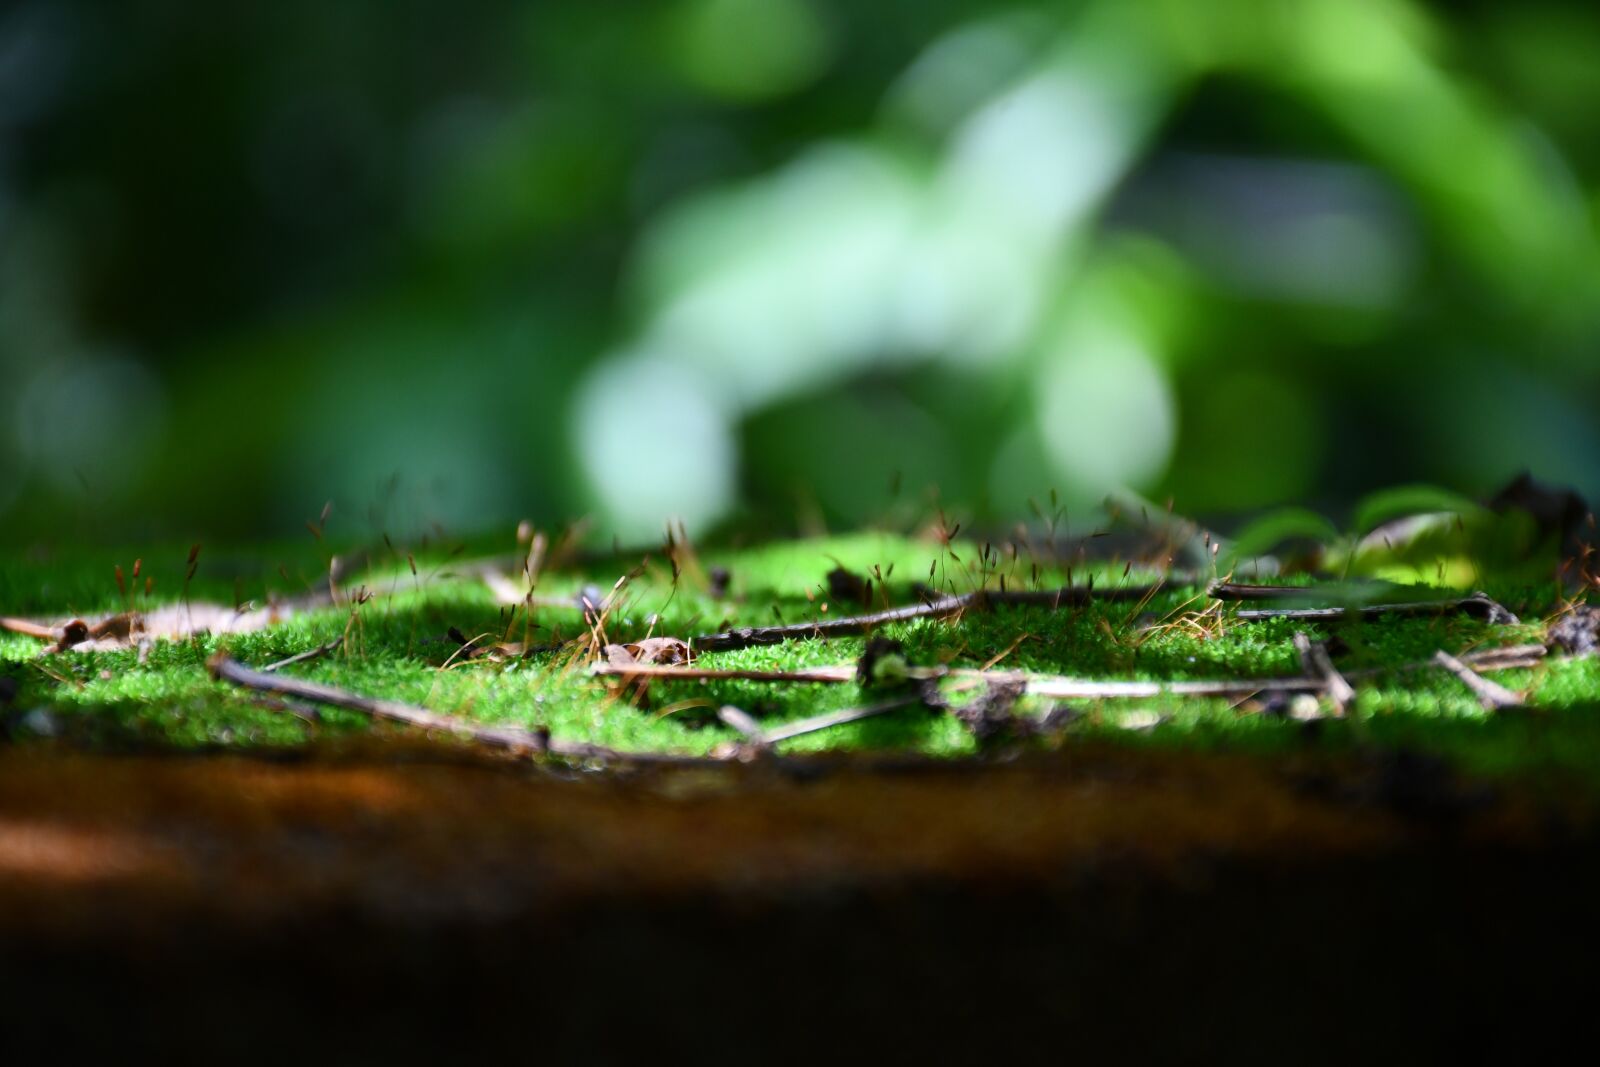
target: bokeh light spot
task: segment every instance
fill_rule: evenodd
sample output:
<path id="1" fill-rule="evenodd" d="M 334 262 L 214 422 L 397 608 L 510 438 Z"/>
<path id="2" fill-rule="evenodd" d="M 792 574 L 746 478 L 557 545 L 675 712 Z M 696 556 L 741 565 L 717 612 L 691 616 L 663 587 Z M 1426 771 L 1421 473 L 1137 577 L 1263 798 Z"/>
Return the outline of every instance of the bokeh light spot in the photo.
<path id="1" fill-rule="evenodd" d="M 1176 404 L 1160 365 L 1139 340 L 1109 323 L 1091 322 L 1069 324 L 1044 370 L 1036 411 L 1044 441 L 1058 472 L 1069 484 L 1100 494 L 1118 487 L 1147 485 L 1164 473 L 1176 435 Z"/>
<path id="2" fill-rule="evenodd" d="M 574 428 L 575 450 L 616 536 L 633 539 L 655 537 L 667 517 L 680 518 L 692 532 L 719 516 L 734 500 L 735 446 L 726 416 L 677 364 L 643 352 L 607 365 L 585 384 L 578 398 Z"/>

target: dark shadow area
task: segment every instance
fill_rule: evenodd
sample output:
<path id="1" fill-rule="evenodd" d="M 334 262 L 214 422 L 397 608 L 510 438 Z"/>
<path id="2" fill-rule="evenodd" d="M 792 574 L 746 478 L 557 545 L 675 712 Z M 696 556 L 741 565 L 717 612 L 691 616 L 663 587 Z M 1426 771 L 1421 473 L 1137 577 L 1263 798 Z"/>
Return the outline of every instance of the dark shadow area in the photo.
<path id="1" fill-rule="evenodd" d="M 0 996 L 8 1021 L 0 1046 L 19 1061 L 148 1053 L 255 1062 L 294 1056 L 346 1063 L 418 1062 L 492 1053 L 629 1062 L 670 1051 L 711 1062 L 873 1057 L 975 1060 L 1026 1053 L 1343 1061 L 1374 1054 L 1430 1059 L 1552 1051 L 1583 1015 L 1600 877 L 1592 821 L 1507 794 L 1462 819 L 1440 820 L 1375 798 L 1332 798 L 1306 786 L 1304 775 L 1097 749 L 1005 767 L 918 767 L 787 780 L 756 773 L 683 791 L 653 776 L 596 784 L 435 757 L 373 764 L 357 753 L 309 762 L 44 760 L 22 774 L 61 786 L 48 820 L 0 786 Z M 97 868 L 73 848 L 94 836 Z M 117 869 L 118 843 L 140 842 Z"/>

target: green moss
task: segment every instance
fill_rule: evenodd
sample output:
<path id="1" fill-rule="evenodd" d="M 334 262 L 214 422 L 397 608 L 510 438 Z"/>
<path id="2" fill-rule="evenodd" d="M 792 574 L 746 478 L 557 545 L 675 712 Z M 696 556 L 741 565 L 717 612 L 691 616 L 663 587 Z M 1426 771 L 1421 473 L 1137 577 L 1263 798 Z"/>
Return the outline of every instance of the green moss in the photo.
<path id="1" fill-rule="evenodd" d="M 658 683 L 638 705 L 622 699 L 557 653 L 501 662 L 462 661 L 447 631 L 543 644 L 584 632 L 577 609 L 545 606 L 529 617 L 499 605 L 486 585 L 457 562 L 492 552 L 493 544 L 421 548 L 411 557 L 387 551 L 355 582 L 375 593 L 365 605 L 322 608 L 254 633 L 157 643 L 142 664 L 133 650 L 38 657 L 40 641 L 0 634 L 0 668 L 22 682 L 8 719 L 19 736 L 26 712 L 42 707 L 68 737 L 97 745 L 283 746 L 375 729 L 356 714 L 326 712 L 312 724 L 209 679 L 203 664 L 223 648 L 246 663 L 263 664 L 347 636 L 340 653 L 292 669 L 300 676 L 485 722 L 548 727 L 559 736 L 626 748 L 702 753 L 735 735 L 715 720 L 714 708 L 734 703 L 773 725 L 868 700 L 854 685 L 774 685 L 749 681 Z M 1010 606 L 949 621 L 916 620 L 884 627 L 916 663 L 1003 667 L 1089 678 L 1172 679 L 1285 675 L 1298 672 L 1294 630 L 1343 643 L 1342 668 L 1384 670 L 1362 685 L 1352 722 L 1321 724 L 1314 743 L 1332 747 L 1379 743 L 1440 752 L 1483 774 L 1600 779 L 1600 662 L 1556 658 L 1533 670 L 1502 673 L 1501 684 L 1530 692 L 1539 712 L 1488 716 L 1458 680 L 1438 670 L 1386 671 L 1449 650 L 1538 639 L 1538 625 L 1493 628 L 1464 615 L 1310 624 L 1281 620 L 1244 624 L 1210 612 L 1192 588 L 1164 590 L 1143 604 L 1100 602 L 1064 610 Z M 830 602 L 825 574 L 838 563 L 873 578 L 875 596 L 903 603 L 913 582 L 951 591 L 1060 584 L 1067 572 L 1015 557 L 876 534 L 708 551 L 677 580 L 659 554 L 627 583 L 605 626 L 611 640 L 833 617 L 861 607 Z M 332 548 L 320 545 L 203 551 L 197 573 L 185 590 L 186 545 L 137 552 L 89 552 L 0 560 L 0 613 L 58 618 L 120 609 L 130 601 L 113 580 L 113 566 L 144 558 L 134 604 L 151 607 L 188 598 L 230 604 L 293 596 L 324 584 Z M 1084 702 L 1061 744 L 1078 737 L 1112 737 L 1131 744 L 1288 753 L 1311 743 L 1303 724 L 1245 712 L 1222 700 L 1163 697 L 1135 702 Z M 974 752 L 974 742 L 953 718 L 913 709 L 795 739 L 786 751 L 881 747 L 952 756 Z M 702 665 L 759 670 L 851 663 L 861 654 L 863 639 L 847 638 L 706 654 Z M 570 596 L 589 583 L 609 590 L 637 559 L 587 562 L 542 576 L 540 596 Z M 1490 580 L 1488 590 L 1527 619 L 1537 620 L 1555 607 L 1555 588 Z M 1109 565 L 1079 569 L 1073 577 L 1106 585 L 1145 577 Z M 732 573 L 729 597 L 717 599 L 694 576 L 716 565 Z M 1442 595 L 1422 586 L 1406 596 Z"/>

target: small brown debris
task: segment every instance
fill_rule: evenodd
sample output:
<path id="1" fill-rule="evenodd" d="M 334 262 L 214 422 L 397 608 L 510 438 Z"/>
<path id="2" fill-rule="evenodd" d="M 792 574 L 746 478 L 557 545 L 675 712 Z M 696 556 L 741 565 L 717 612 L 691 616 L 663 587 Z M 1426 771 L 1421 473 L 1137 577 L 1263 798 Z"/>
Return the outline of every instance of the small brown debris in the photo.
<path id="1" fill-rule="evenodd" d="M 91 638 L 90 626 L 83 619 L 72 619 L 62 624 L 57 630 L 54 643 L 42 650 L 41 655 L 57 654 L 84 642 Z"/>
<path id="2" fill-rule="evenodd" d="M 1593 655 L 1600 647 L 1600 608 L 1586 604 L 1579 604 L 1551 624 L 1548 631 L 1549 640 L 1570 654 L 1577 656 Z"/>
<path id="3" fill-rule="evenodd" d="M 904 683 L 908 676 L 908 664 L 900 641 L 880 636 L 872 636 L 866 643 L 863 654 L 857 665 L 856 677 L 859 685 L 864 689 L 893 687 Z"/>
<path id="4" fill-rule="evenodd" d="M 843 603 L 854 603 L 865 607 L 870 603 L 871 595 L 870 581 L 840 565 L 829 571 L 826 576 L 829 597 L 835 601 Z"/>
<path id="5" fill-rule="evenodd" d="M 622 667 L 645 664 L 670 665 L 686 664 L 690 662 L 691 654 L 689 645 L 677 637 L 652 637 L 634 643 L 624 644 L 612 644 L 605 646 L 604 653 L 609 664 Z"/>
<path id="6" fill-rule="evenodd" d="M 1015 714 L 1015 704 L 1025 690 L 1025 682 L 1011 679 L 989 679 L 983 693 L 967 703 L 953 708 L 953 713 L 968 729 L 980 745 L 1002 740 L 1028 736 L 1035 732 L 1035 723 Z"/>

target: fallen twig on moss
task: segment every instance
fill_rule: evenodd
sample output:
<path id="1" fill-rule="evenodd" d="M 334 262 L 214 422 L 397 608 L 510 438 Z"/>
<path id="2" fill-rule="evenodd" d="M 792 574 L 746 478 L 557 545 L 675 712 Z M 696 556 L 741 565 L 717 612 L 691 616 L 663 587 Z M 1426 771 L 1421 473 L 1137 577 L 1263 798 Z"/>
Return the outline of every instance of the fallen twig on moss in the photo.
<path id="1" fill-rule="evenodd" d="M 47 640 L 56 640 L 58 636 L 58 627 L 36 622 L 32 620 L 8 617 L 0 617 L 0 629 L 26 636 Z"/>
<path id="2" fill-rule="evenodd" d="M 714 754 L 741 759 L 771 756 L 776 745 L 801 736 L 874 717 L 920 703 L 922 699 L 921 693 L 910 692 L 878 703 L 826 713 L 787 723 L 769 730 L 764 728 L 749 714 L 734 706 L 724 706 L 718 710 L 718 720 L 742 734 L 743 742 L 721 746 L 713 750 Z"/>
<path id="3" fill-rule="evenodd" d="M 587 743 L 567 741 L 550 737 L 548 731 L 475 724 L 461 718 L 439 714 L 414 705 L 367 697 L 338 687 L 254 670 L 222 654 L 209 660 L 208 669 L 215 678 L 251 691 L 274 694 L 286 698 L 346 709 L 374 718 L 447 734 L 517 753 L 543 754 L 567 759 L 650 764 L 708 764 L 722 762 L 713 758 L 653 752 L 626 752 Z"/>
<path id="4" fill-rule="evenodd" d="M 920 693 L 912 692 L 873 704 L 827 713 L 788 723 L 772 729 L 763 731 L 761 739 L 764 744 L 771 745 L 825 729 L 858 721 L 917 704 L 921 701 Z"/>
<path id="5" fill-rule="evenodd" d="M 1493 671 L 1513 669 L 1527 669 L 1538 665 L 1546 657 L 1548 650 L 1543 644 L 1528 644 L 1482 649 L 1461 654 L 1458 658 L 1478 671 Z M 1384 666 L 1371 667 L 1343 672 L 1347 679 L 1374 677 L 1393 672 L 1405 672 L 1428 669 L 1438 666 L 1436 659 L 1431 659 Z"/>
<path id="6" fill-rule="evenodd" d="M 75 617 L 58 624 L 48 624 L 19 618 L 0 618 L 0 629 L 53 642 L 41 650 L 41 655 L 52 655 L 89 642 L 116 642 L 118 647 L 127 647 L 134 633 L 143 630 L 143 618 L 136 613 L 124 612 L 88 621 Z"/>
<path id="7" fill-rule="evenodd" d="M 1354 689 L 1334 665 L 1325 645 L 1321 642 L 1314 642 L 1304 633 L 1296 632 L 1293 639 L 1307 676 L 1323 681 L 1325 694 L 1333 705 L 1338 716 L 1343 717 L 1356 695 Z"/>
<path id="8" fill-rule="evenodd" d="M 1210 583 L 1206 591 L 1212 599 L 1228 601 L 1263 601 L 1304 600 L 1314 597 L 1319 590 L 1312 587 L 1300 586 L 1266 585 L 1225 581 Z"/>
<path id="9" fill-rule="evenodd" d="M 1456 675 L 1474 694 L 1485 709 L 1492 711 L 1523 704 L 1523 699 L 1517 694 L 1482 676 L 1458 658 L 1440 649 L 1435 655 L 1434 662 Z"/>
<path id="10" fill-rule="evenodd" d="M 203 602 L 171 604 L 144 611 L 126 611 L 90 619 L 74 618 L 55 624 L 26 619 L 0 618 L 0 628 L 51 642 L 41 652 L 44 656 L 74 649 L 81 651 L 107 651 L 131 648 L 151 640 L 180 640 L 203 634 L 238 634 L 257 631 L 276 625 L 305 612 L 337 604 L 331 595 L 317 591 L 301 597 L 274 602 L 262 608 L 251 605 L 235 607 Z"/>
<path id="11" fill-rule="evenodd" d="M 1054 676 L 1034 675 L 1006 672 L 997 674 L 992 672 L 981 677 L 1022 682 L 1028 695 L 1065 699 L 1138 699 L 1165 696 L 1246 697 L 1262 692 L 1320 692 L 1326 684 L 1321 679 L 1297 677 L 1229 680 L 1186 680 L 1163 682 L 1132 680 L 1097 681 Z M 965 677 L 965 672 L 952 672 L 954 677 Z"/>
<path id="12" fill-rule="evenodd" d="M 696 652 L 732 651 L 744 648 L 780 644 L 787 641 L 861 635 L 888 624 L 924 618 L 944 618 L 972 610 L 984 610 L 1002 605 L 1039 606 L 1055 609 L 1098 601 L 1136 601 L 1144 599 L 1167 586 L 1167 579 L 1156 582 L 1122 586 L 1071 586 L 1050 590 L 979 590 L 966 594 L 939 597 L 917 604 L 865 614 L 774 626 L 740 628 L 694 637 L 690 642 Z"/>
<path id="13" fill-rule="evenodd" d="M 1519 620 L 1515 615 L 1481 591 L 1469 596 L 1436 600 L 1325 607 L 1260 608 L 1238 610 L 1230 616 L 1233 620 L 1244 622 L 1284 619 L 1312 621 L 1335 621 L 1349 617 L 1370 618 L 1385 616 L 1432 616 L 1461 613 L 1498 625 L 1515 625 Z M 1315 590 L 1295 587 L 1248 586 L 1226 583 L 1212 586 L 1208 593 L 1215 599 L 1229 601 L 1252 601 L 1314 598 Z"/>
<path id="14" fill-rule="evenodd" d="M 923 682 L 946 678 L 960 682 L 1022 682 L 1028 695 L 1064 699 L 1135 699 L 1171 696 L 1247 697 L 1262 692 L 1325 692 L 1330 684 L 1326 675 L 1236 679 L 1214 679 L 1166 681 L 1081 679 L 1016 671 L 989 671 L 935 667 L 910 667 L 905 671 L 908 681 Z M 590 669 L 595 676 L 680 681 L 752 681 L 756 682 L 840 684 L 859 681 L 856 665 L 831 665 L 792 671 L 768 671 L 749 669 L 721 669 L 692 666 L 596 664 Z M 1468 653 L 1462 658 L 1481 670 L 1520 669 L 1538 663 L 1546 651 L 1542 645 L 1525 645 Z M 1430 660 L 1335 674 L 1348 685 L 1348 679 L 1369 677 L 1393 671 L 1420 669 L 1436 665 Z"/>
<path id="15" fill-rule="evenodd" d="M 757 747 L 765 747 L 767 742 L 764 730 L 758 722 L 746 712 L 732 704 L 720 707 L 717 713 L 719 721 L 734 729 L 744 736 L 747 742 Z"/>
<path id="16" fill-rule="evenodd" d="M 1130 680 L 1096 681 L 1026 673 L 915 667 L 907 669 L 908 680 L 925 681 L 933 679 L 1021 681 L 1032 695 L 1065 698 L 1138 698 L 1165 695 L 1247 695 L 1264 690 L 1307 691 L 1321 689 L 1322 681 L 1303 677 L 1242 680 L 1212 680 L 1157 682 Z M 596 676 L 688 681 L 738 680 L 777 683 L 812 683 L 835 684 L 857 681 L 857 668 L 849 665 L 827 666 L 795 671 L 723 670 L 706 668 L 645 665 L 621 667 L 599 663 L 591 669 Z"/>
<path id="17" fill-rule="evenodd" d="M 854 665 L 828 666 L 790 670 L 728 669 L 652 664 L 631 664 L 621 665 L 606 662 L 593 664 L 590 669 L 592 674 L 598 677 L 612 677 L 624 679 L 657 678 L 698 681 L 741 681 L 807 683 L 842 683 L 856 680 L 857 669 Z"/>
<path id="18" fill-rule="evenodd" d="M 317 659 L 337 651 L 344 644 L 344 636 L 340 635 L 327 643 L 285 658 L 260 668 L 263 673 L 273 673 L 285 667 Z"/>

